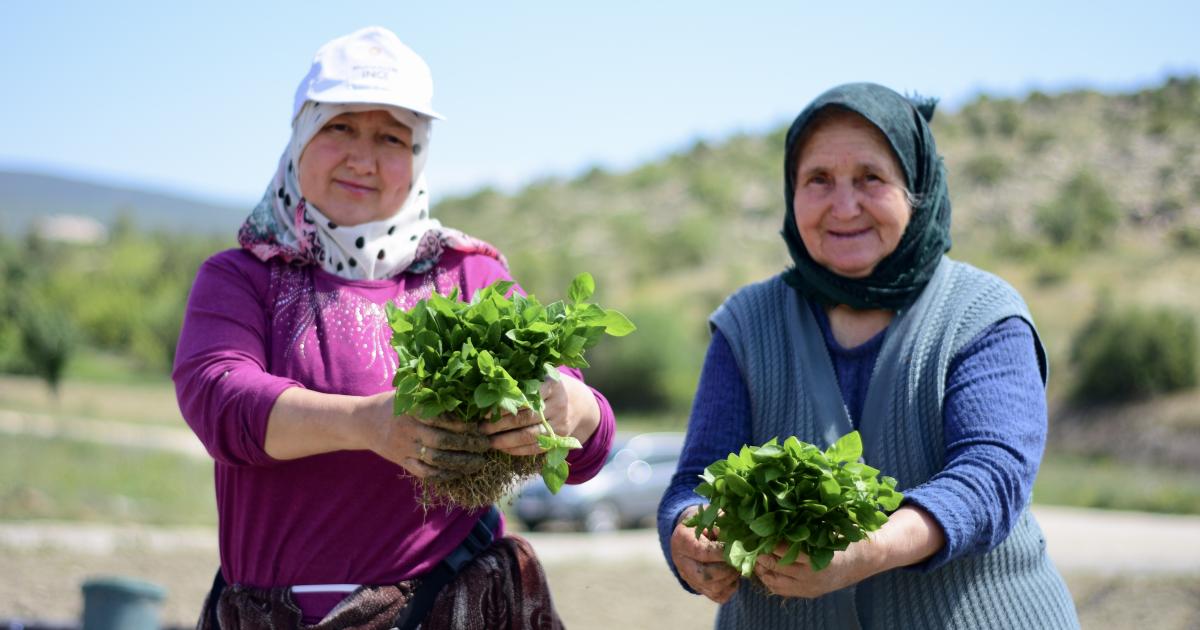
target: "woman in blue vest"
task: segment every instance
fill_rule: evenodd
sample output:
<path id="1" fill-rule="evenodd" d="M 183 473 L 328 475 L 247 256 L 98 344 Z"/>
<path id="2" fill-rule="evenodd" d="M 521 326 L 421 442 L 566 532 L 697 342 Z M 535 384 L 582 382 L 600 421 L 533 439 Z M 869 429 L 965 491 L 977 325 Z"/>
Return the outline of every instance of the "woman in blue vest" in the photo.
<path id="1" fill-rule="evenodd" d="M 929 127 L 934 102 L 914 102 L 883 86 L 862 83 L 839 86 L 821 95 L 798 116 L 788 131 L 784 164 L 786 204 L 783 235 L 794 265 L 780 275 L 738 290 L 711 317 L 712 338 L 698 386 L 682 459 L 659 508 L 658 527 L 664 555 L 684 587 L 722 604 L 716 621 L 719 628 L 1073 628 L 1079 625 L 1071 597 L 1047 555 L 1044 538 L 1028 507 L 1046 436 L 1046 357 L 1026 305 L 1016 291 L 997 277 L 944 256 L 950 247 L 950 208 L 944 168 Z M 720 544 L 682 524 L 705 502 L 693 490 L 704 467 L 743 446 L 792 435 L 823 447 L 852 430 L 861 432 L 865 461 L 897 479 L 906 499 L 882 529 L 835 555 L 829 567 L 815 572 L 803 558 L 785 567 L 773 555 L 760 556 L 754 572 L 762 586 L 748 582 L 723 561 Z"/>

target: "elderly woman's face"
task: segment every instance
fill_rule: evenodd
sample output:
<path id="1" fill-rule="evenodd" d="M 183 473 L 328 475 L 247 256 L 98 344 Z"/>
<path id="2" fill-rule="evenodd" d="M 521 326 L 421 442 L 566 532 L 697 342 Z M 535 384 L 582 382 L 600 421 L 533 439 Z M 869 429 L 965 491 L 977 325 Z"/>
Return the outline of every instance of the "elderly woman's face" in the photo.
<path id="1" fill-rule="evenodd" d="M 883 134 L 872 124 L 857 114 L 844 112 L 822 122 L 802 146 L 795 177 L 794 219 L 805 247 L 814 260 L 839 275 L 855 278 L 868 276 L 879 262 L 897 247 L 911 216 L 911 208 L 907 200 L 904 175 Z"/>
<path id="2" fill-rule="evenodd" d="M 305 198 L 336 224 L 350 226 L 388 218 L 398 210 L 408 195 L 412 180 L 412 131 L 382 109 L 362 112 L 345 113 L 331 119 L 306 145 L 299 162 L 299 184 Z"/>

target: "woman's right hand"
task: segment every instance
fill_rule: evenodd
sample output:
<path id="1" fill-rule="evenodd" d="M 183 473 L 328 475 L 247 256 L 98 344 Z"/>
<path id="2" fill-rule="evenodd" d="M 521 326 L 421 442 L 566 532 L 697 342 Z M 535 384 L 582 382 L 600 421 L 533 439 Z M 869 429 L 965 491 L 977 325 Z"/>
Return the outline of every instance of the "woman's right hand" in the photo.
<path id="1" fill-rule="evenodd" d="M 694 590 L 718 603 L 725 603 L 734 595 L 740 583 L 740 574 L 725 562 L 721 544 L 704 533 L 698 539 L 694 528 L 682 524 L 699 511 L 699 505 L 686 508 L 678 520 L 670 540 L 670 550 L 674 564 L 681 578 Z"/>
<path id="2" fill-rule="evenodd" d="M 415 477 L 431 481 L 452 479 L 479 472 L 487 462 L 486 452 L 491 448 L 489 439 L 469 423 L 441 418 L 423 419 L 407 414 L 393 415 L 394 394 L 386 392 L 363 399 L 362 411 L 369 427 L 364 446 L 382 457 L 399 465 Z"/>

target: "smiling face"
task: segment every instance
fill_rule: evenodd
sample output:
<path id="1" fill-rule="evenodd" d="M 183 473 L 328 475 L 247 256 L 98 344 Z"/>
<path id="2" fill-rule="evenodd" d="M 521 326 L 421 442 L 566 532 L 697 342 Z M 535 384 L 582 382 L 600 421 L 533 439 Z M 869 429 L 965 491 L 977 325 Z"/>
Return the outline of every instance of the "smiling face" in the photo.
<path id="1" fill-rule="evenodd" d="M 412 131 L 382 109 L 360 112 L 344 113 L 329 120 L 309 141 L 299 160 L 298 176 L 300 188 L 307 200 L 338 225 L 351 226 L 389 218 L 400 208 L 408 195 L 413 177 Z"/>
<path id="2" fill-rule="evenodd" d="M 813 123 L 817 126 L 799 148 L 793 201 L 794 219 L 803 243 L 813 260 L 843 277 L 860 278 L 870 275 L 877 264 L 897 247 L 912 215 L 903 172 L 883 134 L 865 118 L 851 112 L 839 111 Z"/>

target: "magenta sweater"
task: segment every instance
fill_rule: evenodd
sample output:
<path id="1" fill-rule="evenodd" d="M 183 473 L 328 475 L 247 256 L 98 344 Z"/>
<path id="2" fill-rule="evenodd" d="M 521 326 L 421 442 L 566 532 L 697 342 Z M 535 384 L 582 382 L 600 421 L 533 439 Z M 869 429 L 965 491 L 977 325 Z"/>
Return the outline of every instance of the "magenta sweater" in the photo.
<path id="1" fill-rule="evenodd" d="M 222 570 L 227 581 L 259 588 L 303 584 L 392 584 L 428 571 L 463 540 L 482 512 L 437 508 L 424 512 L 415 500 L 415 486 L 400 467 L 368 451 L 342 451 L 287 461 L 274 460 L 263 449 L 269 412 L 280 393 L 291 386 L 346 395 L 371 395 L 390 389 L 396 362 L 383 305 L 392 300 L 407 308 L 436 291 L 445 295 L 456 287 L 464 297 L 498 279 L 510 279 L 504 267 L 488 256 L 448 251 L 430 272 L 379 281 L 350 281 L 329 274 L 314 266 L 296 267 L 273 260 L 264 264 L 245 250 L 228 250 L 212 256 L 200 269 L 191 293 L 178 345 L 173 374 L 181 413 L 214 459 Z M 572 452 L 570 483 L 583 482 L 598 473 L 610 448 L 615 425 L 611 407 L 600 393 L 595 393 L 602 414 L 599 428 L 583 449 Z M 562 369 L 580 379 L 579 370 Z"/>

